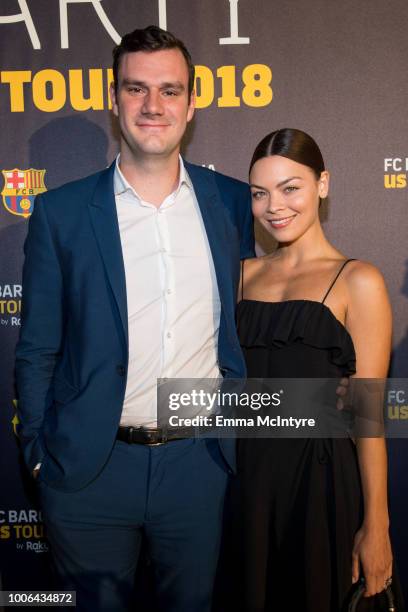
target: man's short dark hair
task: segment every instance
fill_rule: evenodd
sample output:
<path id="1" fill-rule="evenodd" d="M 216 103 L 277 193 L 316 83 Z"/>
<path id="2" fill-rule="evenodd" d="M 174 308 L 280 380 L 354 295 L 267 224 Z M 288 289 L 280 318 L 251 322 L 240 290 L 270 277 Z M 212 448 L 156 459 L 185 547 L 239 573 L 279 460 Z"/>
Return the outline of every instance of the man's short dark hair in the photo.
<path id="1" fill-rule="evenodd" d="M 151 52 L 169 49 L 179 49 L 183 55 L 187 64 L 189 77 L 188 82 L 188 92 L 189 100 L 194 86 L 195 69 L 190 54 L 182 41 L 178 39 L 171 33 L 156 26 L 149 26 L 143 29 L 137 29 L 123 36 L 120 44 L 113 49 L 113 74 L 115 91 L 117 92 L 118 84 L 118 75 L 121 58 L 127 53 L 131 53 L 140 51 L 147 52 Z"/>

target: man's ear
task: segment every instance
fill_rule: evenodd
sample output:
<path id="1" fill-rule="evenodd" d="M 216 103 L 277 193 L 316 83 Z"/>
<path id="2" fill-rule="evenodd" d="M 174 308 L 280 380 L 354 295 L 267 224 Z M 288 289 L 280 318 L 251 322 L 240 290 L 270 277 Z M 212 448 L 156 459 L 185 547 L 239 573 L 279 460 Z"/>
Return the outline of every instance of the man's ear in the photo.
<path id="1" fill-rule="evenodd" d="M 118 107 L 115 86 L 114 82 L 112 80 L 109 90 L 112 107 L 112 111 L 117 118 L 118 114 Z"/>
<path id="2" fill-rule="evenodd" d="M 187 122 L 190 122 L 194 115 L 196 102 L 196 93 L 194 89 L 193 89 L 191 93 L 189 103 L 187 115 Z"/>

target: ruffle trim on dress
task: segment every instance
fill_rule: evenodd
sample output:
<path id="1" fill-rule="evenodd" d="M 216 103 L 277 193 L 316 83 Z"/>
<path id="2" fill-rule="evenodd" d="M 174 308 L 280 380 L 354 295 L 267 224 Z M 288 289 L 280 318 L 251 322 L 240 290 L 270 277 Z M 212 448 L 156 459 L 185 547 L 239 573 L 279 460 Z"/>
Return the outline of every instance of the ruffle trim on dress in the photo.
<path id="1" fill-rule="evenodd" d="M 344 326 L 326 305 L 319 302 L 307 300 L 291 300 L 280 302 L 264 302 L 244 299 L 237 306 L 237 322 L 240 342 L 243 347 L 282 347 L 299 342 L 320 349 L 329 350 L 330 362 L 345 369 L 345 375 L 353 375 L 356 370 L 356 358 L 352 338 Z"/>

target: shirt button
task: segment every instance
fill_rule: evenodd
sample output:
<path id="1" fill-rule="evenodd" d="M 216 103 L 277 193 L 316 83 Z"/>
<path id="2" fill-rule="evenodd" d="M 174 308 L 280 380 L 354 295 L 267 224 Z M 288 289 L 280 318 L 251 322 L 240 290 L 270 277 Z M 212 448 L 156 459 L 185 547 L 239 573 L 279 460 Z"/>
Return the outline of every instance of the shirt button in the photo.
<path id="1" fill-rule="evenodd" d="M 121 376 L 125 376 L 126 370 L 126 368 L 122 365 L 120 364 L 116 366 L 116 370 L 118 375 Z"/>
<path id="2" fill-rule="evenodd" d="M 167 332 L 166 336 L 168 337 L 166 338 L 171 338 L 172 336 L 171 332 Z"/>
<path id="3" fill-rule="evenodd" d="M 168 288 L 167 290 L 167 294 L 171 294 L 172 293 L 172 289 Z"/>

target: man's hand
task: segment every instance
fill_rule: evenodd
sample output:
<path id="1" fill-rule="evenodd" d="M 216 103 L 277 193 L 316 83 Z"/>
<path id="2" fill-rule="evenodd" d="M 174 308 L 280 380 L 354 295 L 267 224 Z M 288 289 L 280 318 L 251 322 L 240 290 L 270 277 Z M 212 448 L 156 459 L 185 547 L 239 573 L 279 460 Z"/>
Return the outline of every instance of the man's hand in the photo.
<path id="1" fill-rule="evenodd" d="M 336 403 L 337 410 L 343 410 L 348 403 L 347 401 L 347 396 L 349 392 L 349 388 L 350 384 L 349 378 L 343 377 L 340 381 L 338 386 L 336 389 L 337 400 Z"/>
<path id="2" fill-rule="evenodd" d="M 41 464 L 37 464 L 33 470 L 32 473 L 32 477 L 35 479 L 37 479 L 39 473 L 41 468 Z"/>

